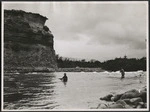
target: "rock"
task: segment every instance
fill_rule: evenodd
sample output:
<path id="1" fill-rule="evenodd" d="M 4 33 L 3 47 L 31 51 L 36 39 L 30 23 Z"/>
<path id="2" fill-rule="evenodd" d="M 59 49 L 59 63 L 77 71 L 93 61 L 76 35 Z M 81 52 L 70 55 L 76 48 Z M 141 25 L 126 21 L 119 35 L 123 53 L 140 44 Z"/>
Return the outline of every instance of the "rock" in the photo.
<path id="1" fill-rule="evenodd" d="M 96 109 L 107 109 L 109 107 L 107 106 L 109 105 L 105 104 L 101 103 L 103 104 L 99 104 Z"/>
<path id="2" fill-rule="evenodd" d="M 127 104 L 131 104 L 130 99 L 123 99 L 123 102 L 124 100 Z"/>
<path id="3" fill-rule="evenodd" d="M 114 101 L 114 96 L 112 96 L 111 99 L 111 101 Z"/>
<path id="4" fill-rule="evenodd" d="M 123 94 L 118 94 L 114 96 L 111 98 L 112 99 L 110 100 L 115 102 L 119 100 L 122 95 Z"/>
<path id="5" fill-rule="evenodd" d="M 115 103 L 117 104 L 121 104 L 124 108 L 131 108 L 133 107 L 129 105 L 123 100 L 119 100 Z"/>
<path id="6" fill-rule="evenodd" d="M 139 97 L 135 98 L 130 99 L 130 102 L 134 105 L 138 105 L 140 101 L 141 103 L 142 101 L 143 100 Z"/>
<path id="7" fill-rule="evenodd" d="M 136 108 L 147 108 L 147 104 L 143 102 L 139 102 Z"/>
<path id="8" fill-rule="evenodd" d="M 125 108 L 128 109 L 132 109 L 133 107 L 129 105 L 125 105 Z"/>
<path id="9" fill-rule="evenodd" d="M 142 98 L 143 102 L 147 102 L 147 92 L 143 90 L 144 91 L 140 91 L 140 95 L 138 95 Z"/>
<path id="10" fill-rule="evenodd" d="M 144 105 L 144 102 L 139 102 L 140 105 Z"/>
<path id="11" fill-rule="evenodd" d="M 122 104 L 118 103 L 113 103 L 111 104 L 110 104 L 108 108 L 115 108 L 113 109 L 120 108 L 125 108 Z"/>
<path id="12" fill-rule="evenodd" d="M 26 12 L 25 11 L 17 10 L 4 10 L 4 57 L 5 67 L 4 65 L 4 70 L 11 71 L 15 70 L 31 72 L 29 71 L 37 67 L 42 67 L 40 68 L 46 67 L 54 69 L 54 70 L 57 69 L 57 65 L 55 52 L 54 47 L 54 37 L 52 33 L 48 29 L 48 27 L 45 27 L 45 23 L 47 19 L 47 18 L 39 14 Z"/>
<path id="13" fill-rule="evenodd" d="M 139 97 L 140 94 L 138 90 L 134 89 L 131 90 L 126 92 L 122 95 L 120 99 L 125 99 L 132 98 Z"/>
<path id="14" fill-rule="evenodd" d="M 139 105 L 135 108 L 142 108 L 142 105 Z"/>
<path id="15" fill-rule="evenodd" d="M 108 94 L 107 96 L 100 98 L 100 100 L 111 101 L 111 97 L 114 96 L 112 94 Z"/>
<path id="16" fill-rule="evenodd" d="M 144 87 L 139 91 L 147 91 L 146 85 L 145 87 Z"/>
<path id="17" fill-rule="evenodd" d="M 140 104 L 141 108 L 145 108 L 144 102 L 139 102 L 137 108 Z"/>
<path id="18" fill-rule="evenodd" d="M 147 103 L 144 103 L 143 108 L 147 108 Z"/>
<path id="19" fill-rule="evenodd" d="M 133 108 L 147 108 L 146 97 L 147 99 L 146 94 L 147 94 L 146 90 L 147 92 L 146 88 L 143 88 L 139 91 L 135 89 L 130 90 L 122 94 L 118 94 L 113 96 L 112 94 L 108 94 L 108 95 L 102 98 L 99 99 L 108 101 L 112 100 L 110 101 L 114 101 L 113 103 L 109 102 L 109 104 L 107 105 L 105 104 L 101 105 L 100 105 L 97 107 L 102 109 L 107 108 L 112 108 L 117 109 L 117 108 L 119 109 L 124 108 L 128 109 Z"/>
<path id="20" fill-rule="evenodd" d="M 126 104 L 126 102 L 122 100 L 119 100 L 115 103 L 120 104 L 122 104 L 124 107 Z"/>

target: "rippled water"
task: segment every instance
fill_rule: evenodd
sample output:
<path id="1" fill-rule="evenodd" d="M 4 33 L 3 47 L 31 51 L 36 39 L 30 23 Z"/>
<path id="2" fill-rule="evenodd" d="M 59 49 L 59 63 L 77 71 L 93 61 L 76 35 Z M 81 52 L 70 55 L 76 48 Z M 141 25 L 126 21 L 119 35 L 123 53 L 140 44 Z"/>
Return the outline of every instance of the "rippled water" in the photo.
<path id="1" fill-rule="evenodd" d="M 90 72 L 82 73 L 69 72 L 67 73 L 68 79 L 69 79 L 67 83 L 63 83 L 59 78 L 63 77 L 63 72 L 57 72 L 53 73 L 5 73 L 4 76 L 4 109 L 7 110 L 13 110 L 17 109 L 17 110 L 21 109 L 26 110 L 26 109 L 30 110 L 45 109 L 89 109 L 96 108 L 96 107 L 101 101 L 98 99 L 110 93 L 121 93 L 131 89 L 139 89 L 145 86 L 146 84 L 146 72 L 138 73 L 140 72 L 128 72 L 127 71 L 126 76 L 122 81 L 120 78 L 120 73 L 118 72 L 112 72 L 110 73 L 106 72 L 94 73 Z M 140 78 L 140 74 L 142 74 L 141 76 Z"/>

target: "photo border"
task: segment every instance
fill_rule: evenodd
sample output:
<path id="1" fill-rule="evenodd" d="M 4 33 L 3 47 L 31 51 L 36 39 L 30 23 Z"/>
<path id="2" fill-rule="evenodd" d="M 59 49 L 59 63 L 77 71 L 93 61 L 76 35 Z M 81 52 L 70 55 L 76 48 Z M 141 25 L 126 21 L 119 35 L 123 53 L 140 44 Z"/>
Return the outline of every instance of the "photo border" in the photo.
<path id="1" fill-rule="evenodd" d="M 25 0 L 27 1 L 21 0 L 20 1 L 14 0 L 10 1 L 2 0 L 1 3 L 1 7 L 2 5 L 1 10 L 2 8 L 1 13 L 1 38 L 2 36 L 1 41 L 1 93 L 2 91 L 1 98 L 1 109 L 3 110 L 0 110 L 5 112 L 12 111 L 22 111 L 20 112 L 26 111 L 24 112 L 29 111 L 27 112 L 32 111 L 57 111 L 55 112 L 60 111 L 149 111 L 149 37 L 148 39 L 149 35 L 149 12 L 148 14 L 149 10 L 148 1 L 147 2 L 147 11 L 148 9 L 147 16 L 147 33 L 146 31 L 147 39 L 147 45 L 146 43 L 147 48 L 146 51 L 147 55 L 146 60 L 147 58 L 147 64 L 146 62 L 147 66 L 147 72 L 146 70 L 147 74 L 147 107 L 148 105 L 147 109 L 78 109 L 76 110 L 72 109 L 74 110 L 68 109 L 55 109 L 47 110 L 49 109 L 43 110 L 45 109 L 38 110 L 40 109 L 36 110 L 7 110 L 5 109 L 4 111 L 3 104 L 3 91 L 4 93 L 3 88 L 4 84 L 3 80 L 4 70 L 3 65 L 4 67 L 4 53 L 3 55 L 4 49 L 3 50 L 4 42 L 4 23 L 3 25 L 4 19 L 4 6 L 3 8 L 4 3 L 17 2 L 30 2 L 28 3 L 35 2 L 68 2 L 67 0 L 65 1 L 61 1 L 57 0 L 53 1 L 45 0 L 46 1 L 39 0 L 33 1 L 35 0 L 29 1 L 31 0 Z M 88 1 L 75 1 L 78 2 L 94 2 L 92 1 L 86 0 Z M 98 2 L 105 2 L 103 1 L 95 1 Z M 145 0 L 141 2 L 146 2 Z M 106 1 L 107 3 L 111 1 Z M 118 1 L 113 1 L 116 2 L 120 2 Z M 121 1 L 122 3 L 125 1 Z M 131 1 L 129 2 L 133 2 L 135 1 Z"/>

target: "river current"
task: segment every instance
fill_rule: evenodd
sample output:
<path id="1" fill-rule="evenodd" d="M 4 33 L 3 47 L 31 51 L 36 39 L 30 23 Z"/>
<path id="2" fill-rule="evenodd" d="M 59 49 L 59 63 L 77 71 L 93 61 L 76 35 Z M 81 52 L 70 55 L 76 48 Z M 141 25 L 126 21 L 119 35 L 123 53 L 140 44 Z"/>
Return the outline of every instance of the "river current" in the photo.
<path id="1" fill-rule="evenodd" d="M 128 90 L 133 89 L 140 89 L 145 86 L 147 85 L 146 78 L 147 78 L 146 73 L 147 72 L 126 72 L 125 78 L 121 80 L 120 77 L 120 73 L 118 72 L 83 72 L 67 72 L 68 79 L 68 83 L 63 83 L 59 78 L 63 77 L 64 72 L 44 73 L 38 73 L 35 72 L 31 73 L 5 73 L 4 76 L 4 101 L 3 106 L 4 110 L 36 110 L 40 109 L 40 110 L 44 109 L 49 110 L 56 109 L 69 109 L 73 110 L 80 109 L 94 109 L 101 102 L 99 98 L 104 96 L 110 93 L 114 94 L 117 93 L 122 93 Z"/>

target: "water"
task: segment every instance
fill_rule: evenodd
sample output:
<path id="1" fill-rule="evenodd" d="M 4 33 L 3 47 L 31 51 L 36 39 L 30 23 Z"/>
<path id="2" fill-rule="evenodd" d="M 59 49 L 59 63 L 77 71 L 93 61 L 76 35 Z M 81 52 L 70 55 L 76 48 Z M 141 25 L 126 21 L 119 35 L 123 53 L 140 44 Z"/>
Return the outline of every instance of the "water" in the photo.
<path id="1" fill-rule="evenodd" d="M 67 73 L 68 79 L 69 79 L 67 83 L 63 83 L 59 78 L 63 77 L 63 72 L 49 73 L 37 73 L 33 72 L 35 73 L 5 73 L 4 78 L 4 109 L 7 110 L 19 110 L 21 109 L 26 110 L 51 109 L 91 109 L 96 108 L 98 104 L 103 101 L 101 101 L 98 99 L 110 93 L 114 94 L 117 93 L 121 93 L 131 89 L 139 89 L 145 86 L 146 86 L 146 72 L 127 72 L 126 75 L 125 79 L 121 80 L 120 77 L 120 73 L 118 72 L 110 72 L 112 73 L 105 72 L 95 73 L 89 72 L 83 73 L 85 72 L 77 73 L 73 72 L 69 72 Z M 142 74 L 141 77 L 138 75 Z"/>

